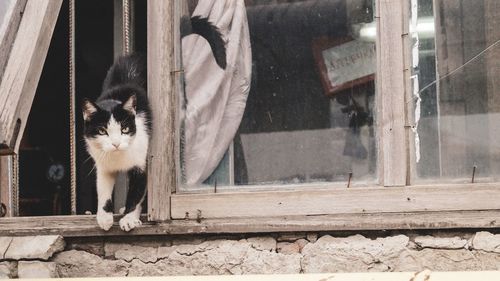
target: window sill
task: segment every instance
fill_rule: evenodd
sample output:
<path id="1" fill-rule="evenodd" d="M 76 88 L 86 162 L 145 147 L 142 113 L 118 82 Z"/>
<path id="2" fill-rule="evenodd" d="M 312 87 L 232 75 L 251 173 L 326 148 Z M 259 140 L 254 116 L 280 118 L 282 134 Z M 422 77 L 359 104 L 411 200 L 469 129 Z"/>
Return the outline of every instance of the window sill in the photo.
<path id="1" fill-rule="evenodd" d="M 500 210 L 482 210 L 480 211 L 442 211 L 391 213 L 349 214 L 304 216 L 248 218 L 214 219 L 203 219 L 199 222 L 192 220 L 175 220 L 159 223 L 147 222 L 130 232 L 124 232 L 119 228 L 117 223 L 119 216 L 115 216 L 115 225 L 107 232 L 99 229 L 95 221 L 95 216 L 73 216 L 0 218 L 0 236 L 49 235 L 57 234 L 67 237 L 102 236 L 145 235 L 168 235 L 216 233 L 253 233 L 321 231 L 362 231 L 402 230 L 445 229 L 483 229 L 500 227 L 500 221 L 496 221 L 500 216 Z"/>
<path id="2" fill-rule="evenodd" d="M 498 183 L 476 184 L 442 184 L 396 187 L 375 187 L 314 190 L 308 189 L 291 191 L 245 192 L 180 195 L 175 193 L 171 197 L 171 218 L 176 219 L 195 219 L 199 217 L 208 219 L 243 218 L 256 218 L 298 216 L 313 216 L 335 214 L 369 214 L 406 213 L 439 212 L 487 210 L 500 210 L 500 187 Z"/>

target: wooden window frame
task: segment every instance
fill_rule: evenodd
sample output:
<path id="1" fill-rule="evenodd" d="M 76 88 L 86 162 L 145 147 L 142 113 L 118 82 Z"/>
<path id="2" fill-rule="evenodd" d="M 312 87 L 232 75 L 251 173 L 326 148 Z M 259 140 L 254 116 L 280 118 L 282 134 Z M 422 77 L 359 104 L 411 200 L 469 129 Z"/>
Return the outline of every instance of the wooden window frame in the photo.
<path id="1" fill-rule="evenodd" d="M 7 59 L 10 54 L 12 47 L 15 38 L 20 24 L 21 18 L 25 8 L 27 0 L 16 0 L 9 8 L 6 12 L 4 20 L 10 20 L 0 27 L 0 78 L 2 77 L 7 63 Z"/>
<path id="2" fill-rule="evenodd" d="M 179 162 L 178 93 L 181 89 L 181 73 L 180 37 L 177 26 L 183 13 L 181 0 L 149 0 L 148 5 L 148 91 L 152 101 L 154 116 L 154 132 L 148 160 L 148 221 L 128 234 L 115 227 L 105 233 L 95 224 L 95 216 L 22 217 L 0 219 L 0 235 L 59 234 L 66 236 L 137 235 L 187 234 L 200 233 L 249 233 L 303 231 L 353 231 L 421 229 L 494 228 L 499 226 L 497 219 L 500 215 L 500 190 L 499 183 L 411 185 L 413 144 L 408 111 L 412 112 L 411 103 L 407 102 L 411 97 L 410 64 L 408 32 L 409 0 L 376 0 L 377 40 L 377 111 L 379 186 L 369 187 L 336 188 L 326 185 L 304 185 L 292 190 L 231 192 L 204 194 L 185 194 L 175 193 L 179 184 L 178 170 Z"/>
<path id="3" fill-rule="evenodd" d="M 0 87 L 0 133 L 0 154 L 11 154 L 17 152 L 26 124 L 35 93 L 42 70 L 62 2 L 61 0 L 53 1 L 23 1 L 17 1 L 15 7 L 16 14 L 10 24 L 10 35 L 6 37 L 6 44 L 12 43 L 12 47 L 7 48 L 7 57 L 3 58 L 5 65 L 2 73 Z"/>

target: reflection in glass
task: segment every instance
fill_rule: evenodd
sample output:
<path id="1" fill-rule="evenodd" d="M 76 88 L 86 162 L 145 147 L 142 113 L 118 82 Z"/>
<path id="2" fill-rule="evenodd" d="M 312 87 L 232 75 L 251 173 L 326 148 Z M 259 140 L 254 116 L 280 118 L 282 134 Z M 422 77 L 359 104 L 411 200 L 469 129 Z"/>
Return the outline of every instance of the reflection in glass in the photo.
<path id="1" fill-rule="evenodd" d="M 238 130 L 219 165 L 208 179 L 202 181 L 208 186 L 327 182 L 347 182 L 351 172 L 355 184 L 375 182 L 377 156 L 374 125 L 375 76 L 376 60 L 373 4 L 371 0 L 358 0 L 352 1 L 334 0 L 294 1 L 249 0 L 245 1 L 252 57 L 250 89 Z M 188 89 L 193 82 L 187 76 L 186 82 Z M 191 111 L 187 102 L 187 112 Z"/>
<path id="2" fill-rule="evenodd" d="M 418 85 L 415 89 L 415 98 L 418 138 L 416 143 L 417 177 L 419 181 L 438 178 L 470 182 L 474 169 L 476 182 L 492 180 L 500 174 L 500 149 L 498 140 L 500 136 L 500 87 L 499 80 L 500 46 L 495 45 L 500 36 L 498 25 L 500 21 L 500 2 L 491 0 L 466 1 L 460 0 L 418 0 L 418 10 L 414 10 L 413 17 L 418 17 L 419 22 L 434 19 L 435 37 L 425 37 L 418 34 L 418 55 L 412 59 L 415 64 L 414 74 L 418 79 Z"/>

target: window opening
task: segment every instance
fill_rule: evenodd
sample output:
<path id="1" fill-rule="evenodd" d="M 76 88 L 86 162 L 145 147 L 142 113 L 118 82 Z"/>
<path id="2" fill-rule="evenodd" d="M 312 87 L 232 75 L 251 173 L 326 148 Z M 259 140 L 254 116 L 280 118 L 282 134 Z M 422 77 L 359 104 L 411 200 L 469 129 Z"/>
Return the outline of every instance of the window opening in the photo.
<path id="1" fill-rule="evenodd" d="M 20 171 L 13 174 L 12 191 L 12 200 L 19 209 L 18 216 L 27 216 L 83 214 L 95 213 L 96 203 L 95 178 L 92 161 L 89 157 L 84 146 L 81 115 L 79 104 L 83 97 L 95 98 L 100 94 L 102 83 L 109 66 L 113 63 L 115 52 L 115 37 L 124 38 L 116 34 L 123 32 L 122 23 L 118 28 L 114 24 L 114 18 L 123 19 L 122 15 L 116 15 L 115 5 L 123 5 L 122 1 L 84 1 L 64 0 L 61 8 L 42 73 L 20 146 L 19 155 L 13 158 L 11 171 Z M 129 28 L 129 52 L 135 48 L 139 51 L 146 53 L 146 1 L 136 1 L 126 0 L 132 12 L 128 12 Z M 70 110 L 72 97 L 67 93 L 70 86 L 69 72 L 70 54 L 69 37 L 73 33 L 74 55 L 74 107 Z M 70 25 L 70 3 L 74 3 L 74 25 Z M 71 136 L 74 136 L 75 152 L 71 153 Z M 72 134 L 71 117 L 73 113 L 75 118 L 74 131 Z M 131 36 L 134 30 L 139 30 L 136 36 Z M 72 196 L 72 186 L 77 188 Z M 70 31 L 70 26 L 74 27 L 74 33 Z M 72 178 L 71 171 L 75 172 Z"/>

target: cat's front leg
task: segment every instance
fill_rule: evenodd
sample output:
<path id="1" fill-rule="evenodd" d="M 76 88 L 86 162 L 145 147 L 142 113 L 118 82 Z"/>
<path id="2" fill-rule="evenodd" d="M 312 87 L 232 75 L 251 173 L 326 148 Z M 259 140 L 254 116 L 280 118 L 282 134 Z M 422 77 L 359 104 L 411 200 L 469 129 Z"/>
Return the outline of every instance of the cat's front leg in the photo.
<path id="1" fill-rule="evenodd" d="M 113 207 L 112 198 L 113 188 L 115 183 L 116 173 L 110 172 L 97 168 L 97 194 L 98 198 L 97 213 L 97 223 L 102 229 L 106 231 L 110 229 L 113 224 Z"/>
<path id="2" fill-rule="evenodd" d="M 129 231 L 142 224 L 140 220 L 140 216 L 142 209 L 142 202 L 144 201 L 146 193 L 147 177 L 146 172 L 142 168 L 135 167 L 128 171 L 129 185 L 129 190 L 127 196 L 126 204 L 123 218 L 119 222 L 121 229 L 125 231 Z"/>

